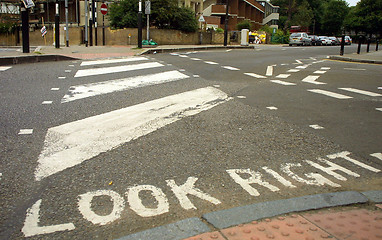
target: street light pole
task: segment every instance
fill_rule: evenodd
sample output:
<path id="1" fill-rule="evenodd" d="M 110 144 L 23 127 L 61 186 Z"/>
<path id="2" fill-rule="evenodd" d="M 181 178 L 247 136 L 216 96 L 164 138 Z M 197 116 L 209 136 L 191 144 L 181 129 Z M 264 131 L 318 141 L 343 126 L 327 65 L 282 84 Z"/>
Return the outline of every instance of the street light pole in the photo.
<path id="1" fill-rule="evenodd" d="M 139 0 L 139 4 L 138 19 L 138 48 L 142 48 L 142 0 Z"/>
<path id="2" fill-rule="evenodd" d="M 66 30 L 66 47 L 69 47 L 69 36 L 68 21 L 68 0 L 65 0 L 65 14 Z"/>
<path id="3" fill-rule="evenodd" d="M 225 23 L 224 38 L 224 46 L 227 46 L 228 40 L 228 10 L 229 0 L 226 0 L 226 8 Z"/>
<path id="4" fill-rule="evenodd" d="M 28 53 L 30 52 L 29 33 L 29 10 L 23 6 L 21 6 L 21 10 L 22 26 L 22 37 L 23 53 Z"/>

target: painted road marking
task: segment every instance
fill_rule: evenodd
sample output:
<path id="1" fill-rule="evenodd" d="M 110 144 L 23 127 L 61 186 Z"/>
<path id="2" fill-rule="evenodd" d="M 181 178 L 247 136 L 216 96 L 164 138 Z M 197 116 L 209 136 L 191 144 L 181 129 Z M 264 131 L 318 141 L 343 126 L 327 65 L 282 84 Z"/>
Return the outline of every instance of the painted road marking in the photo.
<path id="1" fill-rule="evenodd" d="M 86 69 L 77 71 L 77 72 L 74 77 L 83 77 L 88 76 L 105 74 L 121 72 L 137 70 L 138 70 L 159 67 L 161 67 L 165 65 L 155 62 L 151 62 L 147 63 L 137 64 L 132 65 L 122 66 L 116 66 L 112 67 L 98 68 Z"/>
<path id="2" fill-rule="evenodd" d="M 336 93 L 324 90 L 318 89 L 308 89 L 307 91 L 320 94 L 335 98 L 340 99 L 351 99 L 352 97 Z"/>
<path id="3" fill-rule="evenodd" d="M 320 129 L 324 129 L 324 127 L 317 125 L 309 125 L 309 127 L 310 127 L 317 130 Z"/>
<path id="4" fill-rule="evenodd" d="M 5 71 L 13 67 L 10 67 L 0 66 L 0 71 Z"/>
<path id="5" fill-rule="evenodd" d="M 73 223 L 69 223 L 56 225 L 48 226 L 38 226 L 40 215 L 39 213 L 42 200 L 40 198 L 33 206 L 27 210 L 26 218 L 24 222 L 24 227 L 23 225 L 22 232 L 24 233 L 25 237 L 30 237 L 35 235 L 53 233 L 59 231 L 70 231 L 75 229 L 75 227 Z"/>
<path id="6" fill-rule="evenodd" d="M 263 78 L 261 79 L 267 78 L 267 77 L 253 73 L 243 73 L 246 75 L 257 78 Z"/>
<path id="7" fill-rule="evenodd" d="M 210 61 L 205 61 L 203 62 L 211 65 L 217 65 L 218 63 Z"/>
<path id="8" fill-rule="evenodd" d="M 44 101 L 43 100 L 42 105 L 48 105 L 53 103 L 53 101 Z"/>
<path id="9" fill-rule="evenodd" d="M 297 68 L 300 69 L 305 69 L 310 65 L 304 65 L 300 66 L 295 67 Z"/>
<path id="10" fill-rule="evenodd" d="M 188 78 L 190 77 L 178 71 L 174 70 L 173 71 L 161 72 L 162 73 L 153 74 L 138 76 L 127 78 L 108 81 L 87 84 L 74 86 L 70 87 L 67 94 L 62 98 L 61 103 L 64 103 L 93 96 L 132 89 L 164 83 Z"/>
<path id="11" fill-rule="evenodd" d="M 170 55 L 176 56 L 180 54 L 177 53 L 170 53 Z"/>
<path id="12" fill-rule="evenodd" d="M 366 71 L 366 69 L 350 68 L 344 68 L 344 70 L 348 70 L 357 71 Z"/>
<path id="13" fill-rule="evenodd" d="M 273 74 L 273 65 L 269 66 L 268 65 L 266 72 L 266 76 L 272 76 Z"/>
<path id="14" fill-rule="evenodd" d="M 212 87 L 207 87 L 166 97 L 121 109 L 69 123 L 48 129 L 45 139 L 44 148 L 39 157 L 38 161 L 38 165 L 35 171 L 35 179 L 38 181 L 53 174 L 77 165 L 98 155 L 103 152 L 116 148 L 125 143 L 155 131 L 160 128 L 177 121 L 185 117 L 195 115 L 203 111 L 210 109 L 231 99 L 224 92 Z"/>
<path id="15" fill-rule="evenodd" d="M 327 72 L 328 71 L 318 70 L 313 73 L 315 74 L 323 74 Z"/>
<path id="16" fill-rule="evenodd" d="M 104 64 L 121 63 L 127 62 L 140 61 L 148 60 L 147 58 L 143 57 L 135 57 L 131 58 L 127 58 L 115 59 L 97 60 L 89 61 L 84 61 L 79 65 L 82 66 L 99 65 Z"/>
<path id="17" fill-rule="evenodd" d="M 382 111 L 382 108 L 376 108 L 377 111 Z"/>
<path id="18" fill-rule="evenodd" d="M 186 55 L 178 55 L 179 57 L 184 58 L 188 58 L 188 56 Z"/>
<path id="19" fill-rule="evenodd" d="M 228 50 L 225 51 L 228 52 L 232 51 L 232 49 L 228 49 Z"/>
<path id="20" fill-rule="evenodd" d="M 237 98 L 242 99 L 246 99 L 246 96 L 237 96 Z"/>
<path id="21" fill-rule="evenodd" d="M 271 107 L 266 107 L 267 109 L 272 110 L 278 110 L 278 108 L 273 106 L 269 106 Z"/>
<path id="22" fill-rule="evenodd" d="M 28 135 L 33 134 L 33 129 L 20 129 L 19 133 L 17 134 L 20 135 Z"/>
<path id="23" fill-rule="evenodd" d="M 295 61 L 299 64 L 303 64 L 303 62 L 299 60 L 297 60 Z"/>
<path id="24" fill-rule="evenodd" d="M 351 153 L 347 151 L 345 151 L 335 154 L 328 155 L 326 156 L 330 159 L 342 158 L 350 162 L 351 162 L 356 165 L 366 169 L 370 171 L 375 172 L 377 173 L 381 171 L 381 170 L 375 168 L 365 164 L 361 162 L 350 157 L 349 156 Z"/>
<path id="25" fill-rule="evenodd" d="M 58 77 L 58 79 L 66 79 L 66 77 Z"/>
<path id="26" fill-rule="evenodd" d="M 271 82 L 287 86 L 297 85 L 295 83 L 285 82 L 287 81 L 275 80 L 270 80 Z"/>
<path id="27" fill-rule="evenodd" d="M 283 79 L 287 78 L 292 74 L 280 74 L 275 77 L 277 78 L 283 78 Z"/>
<path id="28" fill-rule="evenodd" d="M 202 59 L 196 58 L 189 58 L 192 60 L 196 61 L 200 61 Z"/>
<path id="29" fill-rule="evenodd" d="M 290 69 L 286 72 L 294 72 L 292 73 L 298 72 L 301 70 L 299 69 Z"/>
<path id="30" fill-rule="evenodd" d="M 240 69 L 234 67 L 228 66 L 222 66 L 222 68 L 223 68 L 234 71 L 239 71 Z"/>
<path id="31" fill-rule="evenodd" d="M 328 67 L 321 67 L 321 70 L 330 70 L 332 68 Z"/>
<path id="32" fill-rule="evenodd" d="M 65 70 L 66 73 L 68 73 L 72 72 L 72 70 Z"/>
<path id="33" fill-rule="evenodd" d="M 197 75 L 193 75 L 194 78 L 199 78 L 201 76 Z"/>
<path id="34" fill-rule="evenodd" d="M 376 93 L 363 90 L 356 89 L 352 88 L 339 88 L 339 89 L 347 91 L 361 94 L 369 96 L 376 97 L 382 96 L 381 94 Z"/>
<path id="35" fill-rule="evenodd" d="M 369 155 L 379 159 L 380 160 L 382 160 L 382 153 L 374 153 Z"/>
<path id="36" fill-rule="evenodd" d="M 51 91 L 59 91 L 61 89 L 59 88 L 51 88 Z"/>
<path id="37" fill-rule="evenodd" d="M 301 81 L 303 82 L 319 85 L 326 84 L 326 83 L 315 81 L 316 80 L 321 76 L 315 76 L 311 75 L 309 76 L 308 76 Z"/>

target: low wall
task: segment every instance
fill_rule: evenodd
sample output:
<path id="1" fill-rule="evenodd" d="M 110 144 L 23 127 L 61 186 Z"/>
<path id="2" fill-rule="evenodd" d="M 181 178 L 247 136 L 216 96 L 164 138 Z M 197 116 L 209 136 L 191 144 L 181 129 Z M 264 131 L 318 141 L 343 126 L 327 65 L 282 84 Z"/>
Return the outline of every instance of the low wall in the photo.
<path id="1" fill-rule="evenodd" d="M 224 40 L 224 33 L 208 32 L 203 32 L 187 33 L 176 30 L 158 29 L 150 29 L 150 39 L 152 39 L 160 45 L 187 45 L 210 44 L 223 44 Z M 137 45 L 138 42 L 137 37 L 137 29 L 131 28 L 113 30 L 108 27 L 105 27 L 105 45 Z M 50 45 L 54 45 L 54 30 L 50 27 L 46 30 L 48 30 L 44 40 L 39 29 L 29 32 L 30 45 L 33 46 Z M 84 27 L 69 27 L 69 45 L 77 45 L 84 44 Z M 22 34 L 20 30 L 19 34 L 19 41 L 17 41 L 17 33 L 13 34 L 0 34 L 0 46 L 9 46 L 22 45 Z M 98 27 L 97 32 L 97 45 L 103 45 L 103 34 L 102 27 Z M 65 45 L 66 39 L 66 33 L 63 26 L 60 26 L 60 45 Z M 146 39 L 146 28 L 142 32 L 143 39 Z M 93 44 L 95 46 L 95 32 L 93 27 Z M 88 40 L 90 42 L 90 36 Z"/>

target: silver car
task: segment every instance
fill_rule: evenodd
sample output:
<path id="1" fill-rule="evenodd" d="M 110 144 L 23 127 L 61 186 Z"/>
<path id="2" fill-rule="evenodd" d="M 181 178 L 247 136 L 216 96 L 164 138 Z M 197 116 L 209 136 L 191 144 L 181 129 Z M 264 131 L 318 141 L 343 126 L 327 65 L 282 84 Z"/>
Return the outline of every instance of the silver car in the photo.
<path id="1" fill-rule="evenodd" d="M 311 40 L 308 36 L 307 33 L 301 32 L 297 33 L 293 33 L 290 35 L 289 42 L 289 46 L 296 45 L 312 45 L 312 41 Z"/>

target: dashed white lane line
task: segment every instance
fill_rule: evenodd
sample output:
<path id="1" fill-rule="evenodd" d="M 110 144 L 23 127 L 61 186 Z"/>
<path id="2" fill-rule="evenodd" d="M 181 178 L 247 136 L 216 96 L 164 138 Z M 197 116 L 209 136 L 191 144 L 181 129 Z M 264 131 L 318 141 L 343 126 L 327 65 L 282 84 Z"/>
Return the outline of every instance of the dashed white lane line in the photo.
<path id="1" fill-rule="evenodd" d="M 344 70 L 358 71 L 366 71 L 366 69 L 350 68 L 344 68 Z"/>
<path id="2" fill-rule="evenodd" d="M 306 77 L 301 81 L 304 82 L 313 84 L 320 85 L 326 84 L 326 83 L 315 81 L 321 76 L 317 76 L 311 75 Z"/>
<path id="3" fill-rule="evenodd" d="M 266 72 L 266 76 L 272 76 L 273 74 L 273 66 L 268 66 Z"/>
<path id="4" fill-rule="evenodd" d="M 297 60 L 295 61 L 299 64 L 303 64 L 304 63 L 299 60 Z"/>
<path id="5" fill-rule="evenodd" d="M 347 91 L 356 93 L 369 96 L 376 97 L 382 96 L 381 94 L 376 93 L 368 91 L 362 90 L 351 88 L 339 88 L 339 89 Z"/>
<path id="6" fill-rule="evenodd" d="M 172 71 L 161 72 L 155 74 L 141 75 L 133 77 L 114 80 L 107 81 L 74 86 L 70 86 L 68 93 L 62 98 L 61 103 L 64 103 L 72 101 L 95 96 L 105 94 L 143 87 L 155 85 L 170 82 L 176 81 L 188 78 L 190 77 L 178 71 L 174 70 Z"/>
<path id="7" fill-rule="evenodd" d="M 61 89 L 59 88 L 51 88 L 51 91 L 59 91 Z"/>
<path id="8" fill-rule="evenodd" d="M 237 96 L 237 98 L 242 99 L 246 99 L 246 96 Z"/>
<path id="9" fill-rule="evenodd" d="M 332 68 L 328 67 L 321 67 L 321 70 L 330 70 Z"/>
<path id="10" fill-rule="evenodd" d="M 305 69 L 310 65 L 304 65 L 300 66 L 295 67 L 297 68 L 300 69 Z"/>
<path id="11" fill-rule="evenodd" d="M 145 57 L 135 57 L 131 58 L 127 58 L 115 59 L 97 60 L 89 61 L 85 61 L 80 64 L 80 66 L 87 66 L 96 65 L 105 64 L 120 63 L 127 62 L 140 61 L 149 60 Z"/>
<path id="12" fill-rule="evenodd" d="M 273 110 L 278 110 L 278 108 L 274 106 L 270 106 L 265 108 L 268 108 L 266 109 Z"/>
<path id="13" fill-rule="evenodd" d="M 116 66 L 112 67 L 98 68 L 86 69 L 77 71 L 77 72 L 74 77 L 83 77 L 88 76 L 105 74 L 130 71 L 137 70 L 139 70 L 157 67 L 161 67 L 164 65 L 157 62 L 148 62 L 150 63 L 132 64 L 134 65 Z"/>
<path id="14" fill-rule="evenodd" d="M 309 125 L 309 127 L 310 127 L 317 130 L 322 129 L 323 129 L 325 128 L 321 126 L 314 124 L 316 125 Z"/>
<path id="15" fill-rule="evenodd" d="M 178 55 L 179 57 L 184 58 L 188 58 L 188 56 L 186 55 Z"/>
<path id="16" fill-rule="evenodd" d="M 246 75 L 257 78 L 261 78 L 262 79 L 267 78 L 267 77 L 253 73 L 243 73 Z"/>
<path id="17" fill-rule="evenodd" d="M 29 135 L 33 134 L 33 129 L 20 129 L 19 133 L 17 134 L 20 135 Z"/>
<path id="18" fill-rule="evenodd" d="M 43 100 L 42 105 L 48 105 L 53 103 L 53 101 L 44 101 Z"/>
<path id="19" fill-rule="evenodd" d="M 58 79 L 66 79 L 66 77 L 58 77 Z"/>
<path id="20" fill-rule="evenodd" d="M 67 65 L 70 67 L 74 67 L 74 65 Z"/>
<path id="21" fill-rule="evenodd" d="M 180 55 L 177 53 L 170 53 L 170 55 L 176 56 Z"/>
<path id="22" fill-rule="evenodd" d="M 66 73 L 68 73 L 72 72 L 72 70 L 65 70 Z"/>
<path id="23" fill-rule="evenodd" d="M 283 78 L 283 79 L 287 78 L 292 74 L 280 74 L 275 77 L 277 78 Z"/>
<path id="24" fill-rule="evenodd" d="M 382 108 L 376 108 L 377 111 L 381 111 L 382 113 Z"/>
<path id="25" fill-rule="evenodd" d="M 232 49 L 228 49 L 228 50 L 225 51 L 228 52 L 232 51 Z"/>
<path id="26" fill-rule="evenodd" d="M 290 72 L 295 73 L 300 71 L 300 69 L 290 69 L 286 72 Z"/>
<path id="27" fill-rule="evenodd" d="M 241 70 L 239 69 L 234 67 L 228 66 L 222 66 L 222 68 L 224 68 L 228 70 L 237 71 Z"/>
<path id="28" fill-rule="evenodd" d="M 379 159 L 380 160 L 382 160 L 382 153 L 374 153 L 369 155 Z"/>
<path id="29" fill-rule="evenodd" d="M 287 86 L 291 86 L 296 85 L 295 83 L 285 82 L 287 81 L 275 80 L 270 80 L 271 82 Z"/>
<path id="30" fill-rule="evenodd" d="M 199 78 L 201 76 L 197 75 L 193 75 L 194 78 Z"/>
<path id="31" fill-rule="evenodd" d="M 328 71 L 318 70 L 313 73 L 315 74 L 323 74 L 327 72 Z"/>
<path id="32" fill-rule="evenodd" d="M 320 94 L 331 97 L 339 99 L 351 99 L 352 97 L 336 93 L 324 90 L 318 89 L 308 89 L 307 91 Z"/>
<path id="33" fill-rule="evenodd" d="M 101 153 L 114 149 L 122 144 L 146 135 L 188 116 L 192 116 L 224 103 L 232 99 L 225 93 L 213 87 L 206 87 L 146 102 L 121 109 L 54 127 L 48 129 L 44 143 L 44 148 L 39 156 L 38 165 L 35 171 L 35 179 L 39 181 L 44 178 L 56 173 L 75 166 L 93 158 Z"/>
<path id="34" fill-rule="evenodd" d="M 218 63 L 210 61 L 204 61 L 204 63 L 212 65 L 218 65 Z"/>
<path id="35" fill-rule="evenodd" d="M 202 59 L 196 58 L 190 58 L 191 60 L 196 61 L 200 61 Z"/>
<path id="36" fill-rule="evenodd" d="M 6 66 L 8 67 L 0 66 L 0 71 L 5 71 L 11 68 L 13 67 L 10 67 Z"/>

